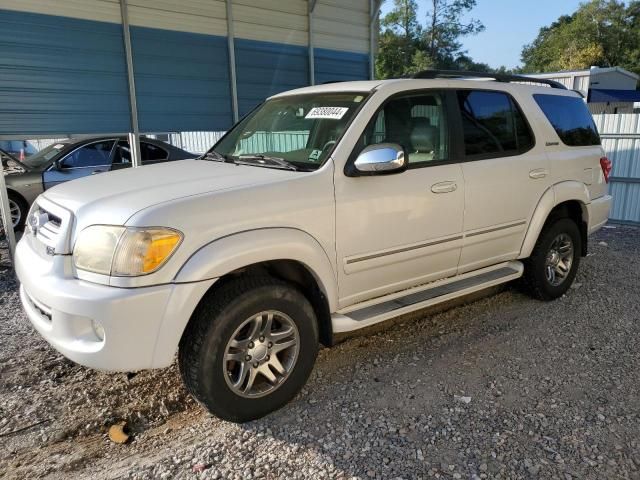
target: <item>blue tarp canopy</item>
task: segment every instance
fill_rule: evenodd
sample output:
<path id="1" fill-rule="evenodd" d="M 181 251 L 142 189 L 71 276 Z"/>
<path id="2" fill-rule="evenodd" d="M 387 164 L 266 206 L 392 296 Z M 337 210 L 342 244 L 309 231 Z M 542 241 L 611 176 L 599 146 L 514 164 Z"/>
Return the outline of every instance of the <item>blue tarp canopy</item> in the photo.
<path id="1" fill-rule="evenodd" d="M 591 89 L 589 93 L 589 103 L 619 102 L 640 102 L 640 90 L 628 90 L 606 89 Z"/>

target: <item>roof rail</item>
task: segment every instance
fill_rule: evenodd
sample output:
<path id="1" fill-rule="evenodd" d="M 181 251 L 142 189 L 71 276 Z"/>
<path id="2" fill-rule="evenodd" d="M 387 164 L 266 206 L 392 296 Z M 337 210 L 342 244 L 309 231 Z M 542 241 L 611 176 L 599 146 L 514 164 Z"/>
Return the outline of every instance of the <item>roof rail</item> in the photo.
<path id="1" fill-rule="evenodd" d="M 417 73 L 410 77 L 416 79 L 456 78 L 485 78 L 500 82 L 522 82 L 542 84 L 548 85 L 552 88 L 563 89 L 568 89 L 562 83 L 553 80 L 529 77 L 522 75 L 507 74 L 467 71 L 441 70 L 425 70 Z"/>

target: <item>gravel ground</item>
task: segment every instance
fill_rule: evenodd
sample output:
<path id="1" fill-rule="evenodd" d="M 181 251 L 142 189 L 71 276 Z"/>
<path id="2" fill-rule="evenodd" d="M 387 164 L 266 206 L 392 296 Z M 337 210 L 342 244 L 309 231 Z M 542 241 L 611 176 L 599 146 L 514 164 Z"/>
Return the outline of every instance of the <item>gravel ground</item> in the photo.
<path id="1" fill-rule="evenodd" d="M 21 312 L 14 279 L 0 266 L 0 474 L 10 478 L 405 478 L 585 478 L 589 479 L 640 478 L 640 344 L 640 229 L 620 227 L 605 229 L 591 240 L 590 255 L 583 260 L 575 285 L 564 298 L 548 303 L 533 301 L 512 287 L 492 296 L 434 315 L 423 315 L 378 334 L 352 339 L 334 348 L 321 351 L 317 365 L 305 389 L 290 405 L 262 420 L 239 426 L 212 418 L 188 397 L 180 382 L 177 367 L 132 375 L 99 373 L 69 363 L 38 337 Z M 105 433 L 109 425 L 126 419 L 132 432 L 131 442 L 121 445 L 111 442 Z"/>

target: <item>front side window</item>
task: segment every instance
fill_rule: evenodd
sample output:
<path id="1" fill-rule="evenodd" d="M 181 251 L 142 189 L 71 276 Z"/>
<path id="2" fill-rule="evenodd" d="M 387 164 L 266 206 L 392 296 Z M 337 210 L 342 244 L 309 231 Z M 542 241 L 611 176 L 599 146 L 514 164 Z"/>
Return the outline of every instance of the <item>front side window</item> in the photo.
<path id="1" fill-rule="evenodd" d="M 467 90 L 469 91 L 457 91 L 459 109 L 461 113 L 463 129 L 465 152 L 466 156 L 502 156 L 513 155 L 524 152 L 532 147 L 534 143 L 533 136 L 522 114 L 510 96 L 502 92 Z"/>
<path id="2" fill-rule="evenodd" d="M 78 148 L 64 158 L 61 162 L 62 168 L 78 168 L 111 165 L 111 151 L 114 144 L 113 140 L 93 143 Z"/>
<path id="3" fill-rule="evenodd" d="M 268 100 L 240 122 L 213 147 L 213 152 L 231 160 L 239 160 L 250 157 L 273 157 L 305 170 L 315 170 L 323 164 L 346 129 L 357 110 L 366 97 L 367 93 L 321 93 L 319 94 L 291 95 Z"/>
<path id="4" fill-rule="evenodd" d="M 592 117 L 585 103 L 581 98 L 560 95 L 538 94 L 534 94 L 534 98 L 564 144 L 571 146 L 581 146 L 600 145 L 600 139 Z"/>
<path id="5" fill-rule="evenodd" d="M 358 142 L 357 153 L 367 146 L 382 143 L 393 143 L 402 146 L 408 155 L 409 166 L 426 165 L 431 162 L 444 161 L 448 160 L 448 131 L 446 119 L 444 99 L 441 94 L 434 92 L 390 99 L 376 113 Z"/>

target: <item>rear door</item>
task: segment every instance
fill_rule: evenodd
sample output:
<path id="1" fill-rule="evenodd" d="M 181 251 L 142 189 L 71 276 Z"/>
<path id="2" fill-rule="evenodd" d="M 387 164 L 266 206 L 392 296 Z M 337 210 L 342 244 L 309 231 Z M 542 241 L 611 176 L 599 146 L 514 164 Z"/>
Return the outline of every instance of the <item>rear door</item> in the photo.
<path id="1" fill-rule="evenodd" d="M 111 169 L 111 154 L 116 140 L 110 139 L 92 142 L 79 146 L 67 154 L 43 173 L 43 182 L 45 190 L 50 188 L 60 183 L 100 173 L 105 172 Z"/>
<path id="2" fill-rule="evenodd" d="M 547 147 L 547 153 L 550 160 L 551 174 L 554 184 L 564 181 L 578 180 L 583 181 L 589 191 L 591 200 L 601 197 L 607 193 L 607 184 L 604 178 L 600 162 L 604 154 L 598 133 L 592 117 L 583 99 L 564 92 L 560 94 L 554 92 L 554 94 L 534 94 L 533 98 L 542 111 L 553 130 L 549 129 Z"/>
<path id="3" fill-rule="evenodd" d="M 549 185 L 549 167 L 544 145 L 536 144 L 534 133 L 520 106 L 508 92 L 495 90 L 470 89 L 456 91 L 460 125 L 464 144 L 465 160 L 462 167 L 465 184 L 464 240 L 458 273 L 463 273 L 518 257 L 529 220 L 540 198 Z"/>

